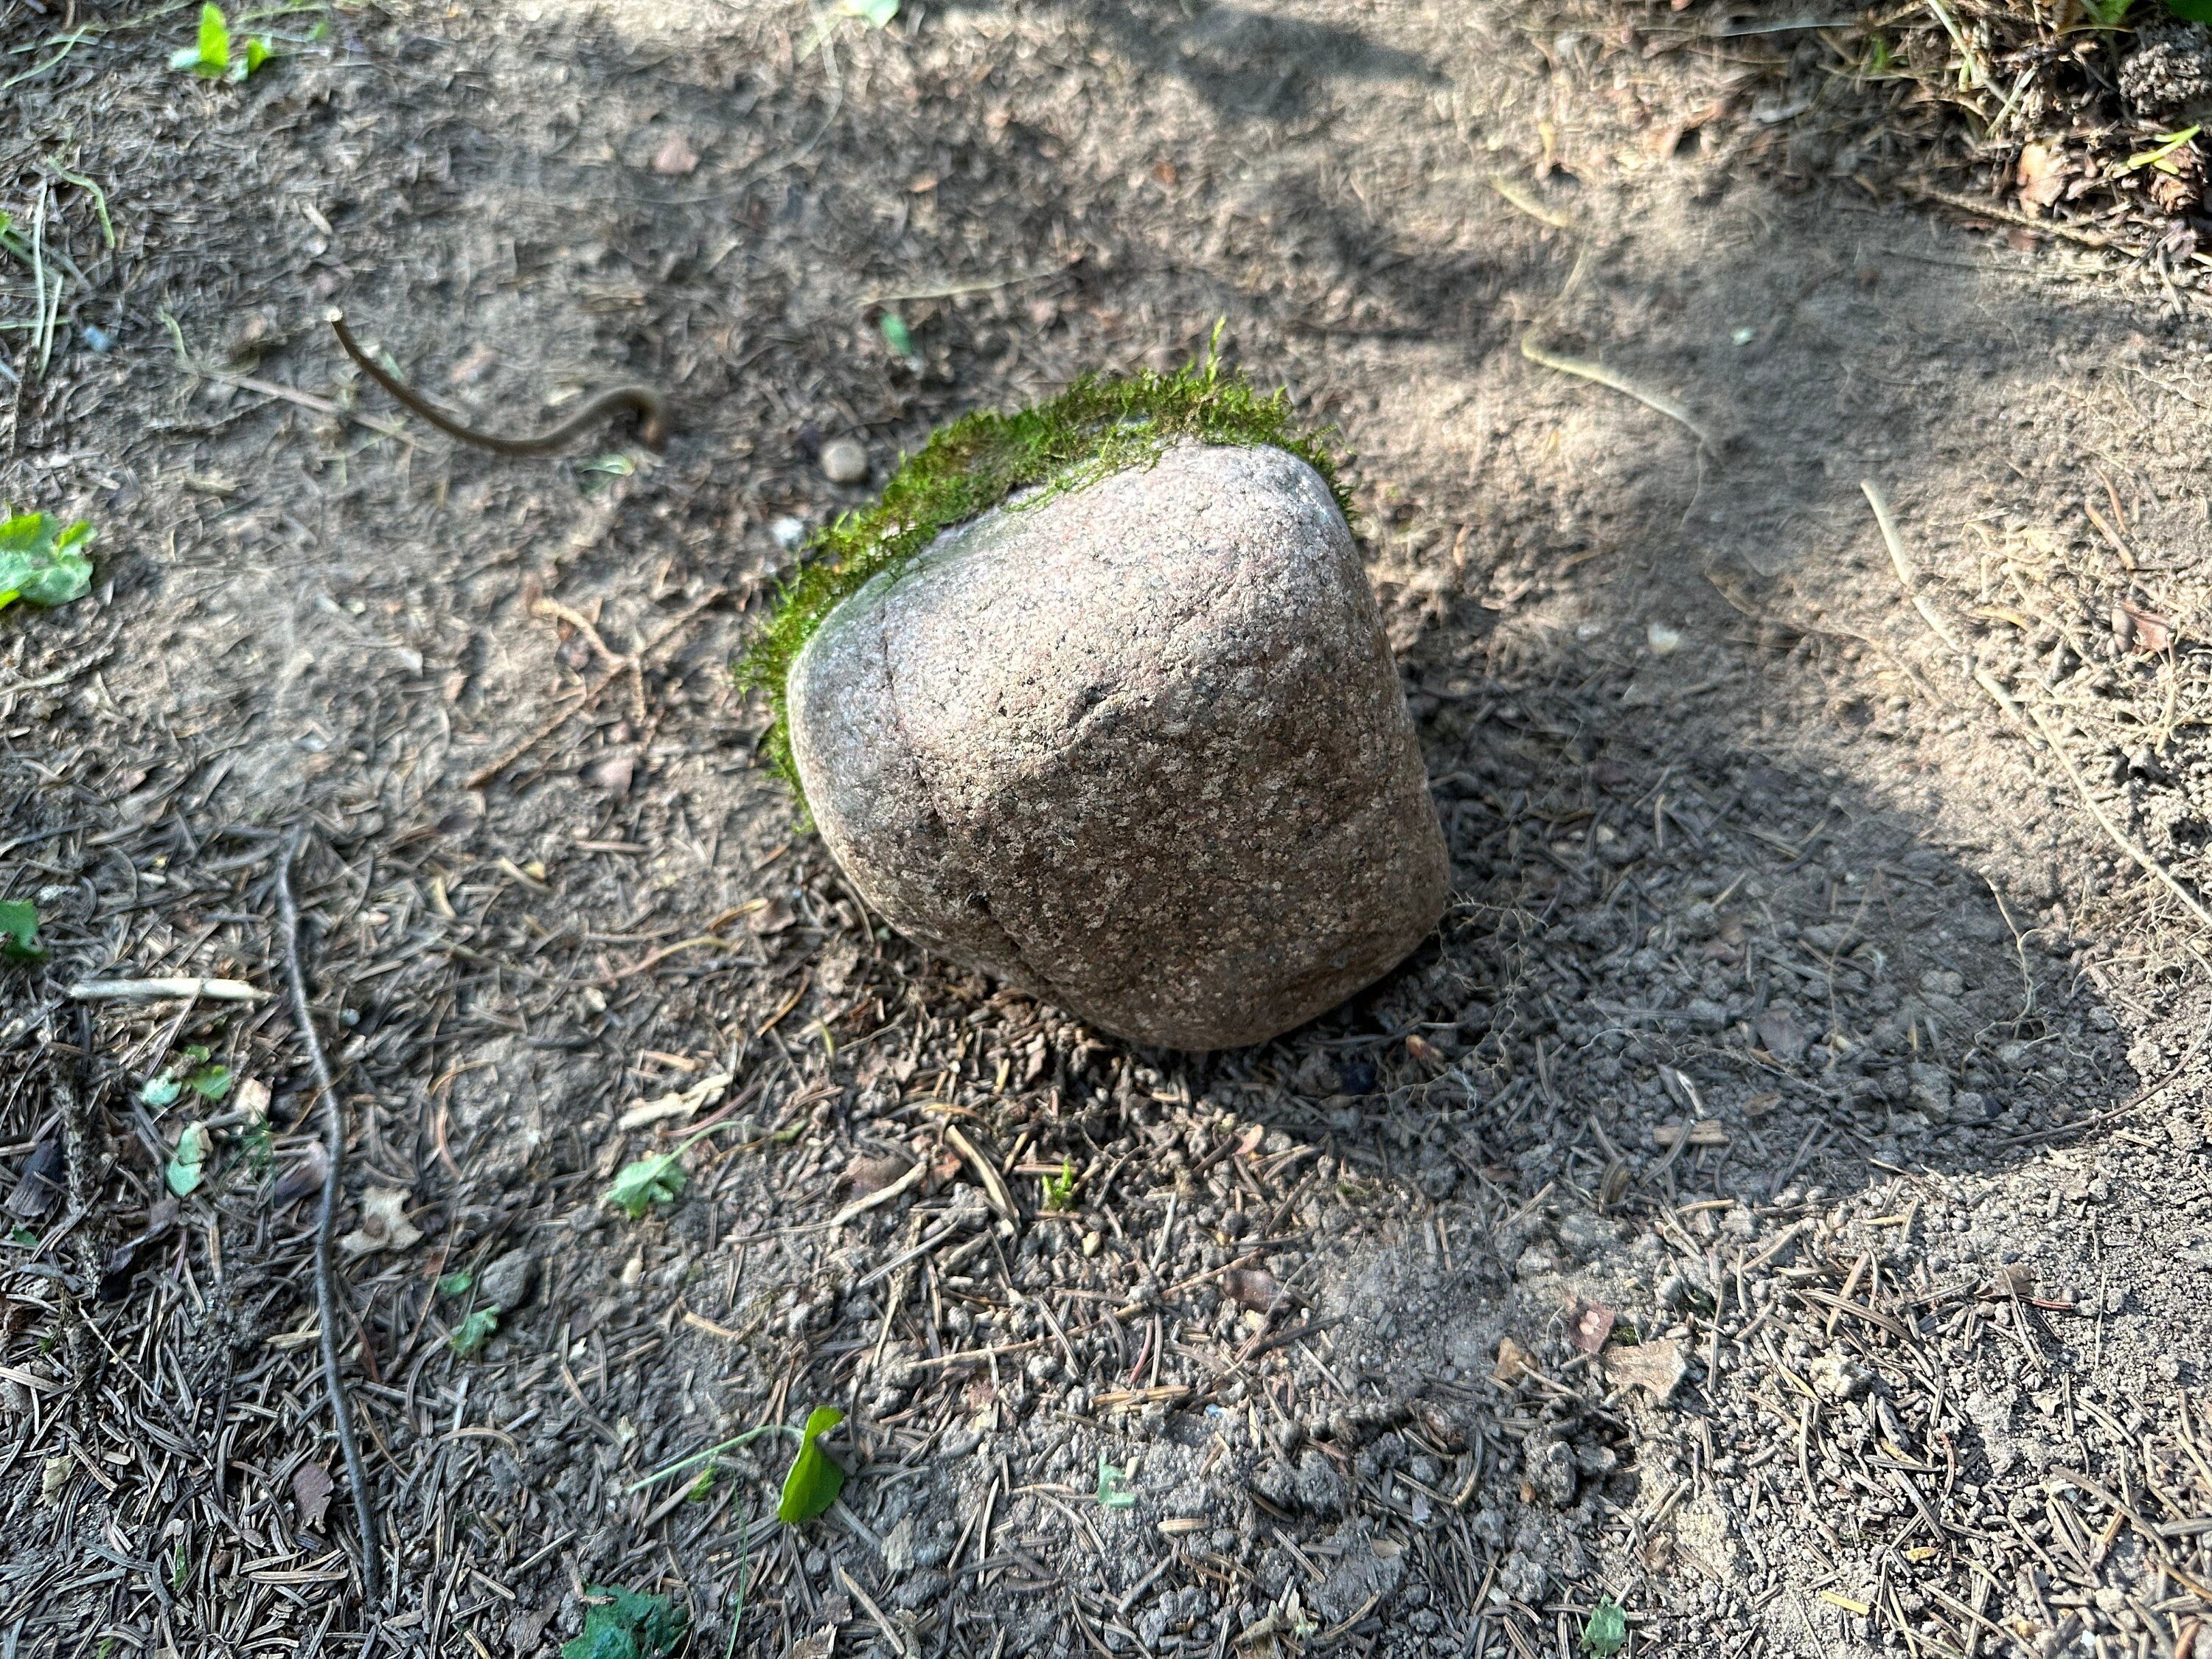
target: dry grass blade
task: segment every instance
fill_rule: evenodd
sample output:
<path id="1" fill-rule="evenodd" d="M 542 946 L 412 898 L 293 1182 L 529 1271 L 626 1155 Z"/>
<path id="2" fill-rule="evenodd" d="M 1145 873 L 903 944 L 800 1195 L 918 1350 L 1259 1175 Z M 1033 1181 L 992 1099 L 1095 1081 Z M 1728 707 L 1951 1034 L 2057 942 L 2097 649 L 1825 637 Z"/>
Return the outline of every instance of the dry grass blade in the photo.
<path id="1" fill-rule="evenodd" d="M 1902 589 L 1932 632 L 1954 653 L 1963 654 L 1966 647 L 1923 595 L 1917 592 L 1917 574 L 1905 547 L 1884 492 L 1872 479 L 1862 480 L 1861 488 L 1870 505 Z"/>
<path id="2" fill-rule="evenodd" d="M 2087 783 L 2040 710 L 2031 707 L 2027 711 L 2088 811 L 2110 840 L 2134 862 L 2169 890 L 2199 924 L 2212 931 L 2212 914 L 2154 857 L 2135 842 L 2109 816 L 2090 789 Z"/>
<path id="3" fill-rule="evenodd" d="M 1534 326 L 1522 335 L 1518 346 L 1523 357 L 1540 366 L 1591 381 L 1629 397 L 1680 424 L 1696 437 L 1702 447 L 1710 450 L 1716 447 L 1711 433 L 1678 400 L 1644 386 L 1593 361 L 1566 356 L 1551 351 L 1537 343 Z"/>

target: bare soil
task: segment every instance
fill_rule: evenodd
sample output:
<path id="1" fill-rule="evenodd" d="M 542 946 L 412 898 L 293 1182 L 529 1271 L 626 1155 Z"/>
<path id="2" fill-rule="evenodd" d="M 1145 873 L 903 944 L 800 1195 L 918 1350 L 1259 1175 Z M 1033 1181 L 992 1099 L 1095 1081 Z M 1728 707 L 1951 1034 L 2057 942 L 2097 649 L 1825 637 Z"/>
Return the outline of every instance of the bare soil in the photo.
<path id="1" fill-rule="evenodd" d="M 1462 4 L 910 4 L 880 33 L 791 5 L 365 4 L 272 19 L 284 55 L 237 87 L 170 70 L 190 15 L 10 8 L 0 201 L 46 261 L 1 267 L 0 497 L 98 525 L 94 594 L 58 611 L 0 614 L 0 896 L 38 902 L 51 960 L 0 970 L 0 1148 L 15 1182 L 0 1287 L 0 1643 L 11 1654 L 543 1653 L 580 1630 L 597 1585 L 672 1596 L 703 1653 L 1570 1655 L 1601 1596 L 1627 1609 L 1632 1653 L 2185 1655 L 2212 1608 L 2204 1157 L 2212 521 L 2195 433 L 2212 390 L 2193 294 L 2079 246 L 2017 248 L 1741 148 L 1711 112 L 1746 85 L 1741 54 L 1645 15 Z M 821 446 L 857 437 L 877 472 L 954 412 L 1034 399 L 1085 369 L 1183 362 L 1221 319 L 1232 359 L 1340 428 L 1455 860 L 1455 905 L 1435 940 L 1353 1005 L 1261 1049 L 1194 1058 L 1133 1051 L 919 955 L 871 921 L 757 760 L 766 720 L 726 672 L 791 557 L 782 536 L 867 498 L 823 479 Z M 370 1608 L 315 1353 L 307 1077 L 285 1005 L 72 1003 L 82 977 L 200 974 L 281 985 L 270 884 L 279 835 L 307 825 L 306 951 L 349 1121 L 347 1384 L 363 1421 L 389 1604 Z M 527 428 L 623 376 L 668 389 L 675 436 L 521 464 L 455 448 L 361 385 L 319 320 L 333 302 L 416 381 L 486 425 Z M 226 1133 L 200 1188 L 165 1206 L 163 1165 L 204 1103 L 145 1105 L 141 1085 L 193 1046 L 269 1097 L 273 1144 Z M 835 1403 L 843 1498 L 803 1529 L 773 1519 L 787 1437 L 641 1486 L 669 1462 Z M 618 1169 L 708 1124 L 680 1200 L 633 1222 L 599 1201 Z M 474 1358 L 452 1346 L 495 1262 L 509 1304 Z M 1861 480 L 1893 503 L 1905 561 L 1885 547 Z M 693 1105 L 626 1129 L 623 1112 L 703 1085 Z"/>

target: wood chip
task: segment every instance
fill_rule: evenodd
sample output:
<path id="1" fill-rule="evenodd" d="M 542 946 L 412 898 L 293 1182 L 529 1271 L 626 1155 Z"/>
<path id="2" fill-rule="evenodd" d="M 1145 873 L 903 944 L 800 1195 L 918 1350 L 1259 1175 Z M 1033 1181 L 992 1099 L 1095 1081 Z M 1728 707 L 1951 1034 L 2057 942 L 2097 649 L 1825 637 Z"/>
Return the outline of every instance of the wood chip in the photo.
<path id="1" fill-rule="evenodd" d="M 1642 1387 L 1656 1402 L 1666 1401 L 1672 1394 L 1687 1371 L 1681 1343 L 1674 1340 L 1659 1340 L 1611 1350 L 1602 1357 L 1607 1373 L 1615 1388 Z"/>
<path id="2" fill-rule="evenodd" d="M 982 1155 L 957 1126 L 948 1121 L 945 1127 L 945 1137 L 976 1173 L 991 1207 L 1004 1219 L 1013 1223 L 1019 1219 L 1011 1192 L 993 1162 Z"/>
<path id="3" fill-rule="evenodd" d="M 1686 1136 L 1686 1145 L 1692 1147 L 1723 1147 L 1730 1144 L 1725 1128 L 1720 1122 L 1707 1120 L 1688 1124 L 1666 1124 L 1656 1127 L 1653 1132 L 1655 1140 L 1662 1151 L 1671 1151 Z"/>

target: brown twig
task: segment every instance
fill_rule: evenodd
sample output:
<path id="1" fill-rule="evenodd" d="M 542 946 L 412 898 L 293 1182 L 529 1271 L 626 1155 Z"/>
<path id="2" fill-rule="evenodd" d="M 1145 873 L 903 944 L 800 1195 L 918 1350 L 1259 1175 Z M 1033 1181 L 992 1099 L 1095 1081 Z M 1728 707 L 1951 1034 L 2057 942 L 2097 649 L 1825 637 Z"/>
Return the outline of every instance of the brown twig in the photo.
<path id="1" fill-rule="evenodd" d="M 344 1139 L 343 1109 L 313 1023 L 299 950 L 299 917 L 289 876 L 305 833 L 295 827 L 281 848 L 276 872 L 276 896 L 292 1009 L 324 1109 L 327 1156 L 314 1231 L 313 1277 L 320 1330 L 321 1364 L 334 1427 L 347 1470 L 360 1536 L 364 1606 L 373 1612 L 383 1601 L 376 1519 L 339 1363 L 339 1302 L 331 1258 L 331 1232 L 341 1192 Z"/>
<path id="2" fill-rule="evenodd" d="M 624 673 L 637 673 L 655 652 L 703 611 L 723 597 L 724 589 L 714 588 L 704 595 L 643 646 L 626 658 L 611 658 L 612 665 L 575 700 L 495 760 L 465 779 L 465 787 L 479 790 L 557 732 L 582 710 L 591 706 L 605 690 Z"/>

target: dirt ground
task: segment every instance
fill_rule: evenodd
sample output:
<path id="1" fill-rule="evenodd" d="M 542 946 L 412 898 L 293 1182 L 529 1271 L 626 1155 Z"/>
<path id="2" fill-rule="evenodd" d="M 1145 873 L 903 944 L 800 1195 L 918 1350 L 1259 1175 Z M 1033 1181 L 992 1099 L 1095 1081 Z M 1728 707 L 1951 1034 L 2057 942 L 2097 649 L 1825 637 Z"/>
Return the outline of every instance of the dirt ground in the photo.
<path id="1" fill-rule="evenodd" d="M 2197 440 L 2212 374 L 2190 270 L 1937 222 L 1802 146 L 1709 11 L 1429 3 L 915 3 L 881 31 L 795 4 L 343 4 L 267 18 L 279 55 L 240 86 L 170 70 L 191 14 L 19 0 L 0 13 L 0 204 L 39 257 L 0 264 L 0 499 L 96 524 L 94 593 L 58 611 L 0 613 L 0 898 L 36 901 L 51 960 L 0 970 L 0 1149 L 12 1188 L 0 1297 L 0 1652 L 14 1655 L 539 1654 L 580 1632 L 598 1585 L 667 1595 L 692 1621 L 692 1652 L 1568 1656 L 1609 1596 L 1638 1654 L 2185 1656 L 2212 1613 L 2208 1140 L 2212 523 Z M 872 922 L 757 760 L 766 719 L 726 675 L 804 527 L 867 497 L 823 479 L 821 446 L 857 437 L 881 478 L 939 420 L 1042 396 L 1084 369 L 1182 362 L 1222 319 L 1229 358 L 1339 428 L 1455 860 L 1455 903 L 1436 940 L 1355 1004 L 1260 1050 L 1194 1057 L 1137 1052 L 922 957 Z M 270 885 L 279 835 L 305 823 L 304 945 L 349 1121 L 347 1382 L 362 1423 L 388 1604 L 361 1604 L 361 1550 L 316 1359 L 309 1081 L 285 1004 L 71 1002 L 86 976 L 212 975 L 282 988 Z M 666 387 L 677 430 L 657 454 L 614 431 L 560 460 L 514 462 L 454 447 L 362 382 L 319 321 L 331 302 L 422 386 L 494 426 L 528 428 L 623 375 Z M 787 1436 L 641 1485 L 673 1462 L 826 1403 L 847 1409 L 839 1504 L 799 1529 L 774 1519 Z M 162 1170 L 204 1102 L 142 1091 L 196 1047 L 236 1079 L 204 1184 L 170 1204 Z M 599 1201 L 618 1168 L 708 1126 L 679 1200 L 634 1221 Z M 490 1285 L 501 1312 L 473 1358 L 453 1348 Z M 1894 507 L 1893 560 L 1861 481 Z"/>

